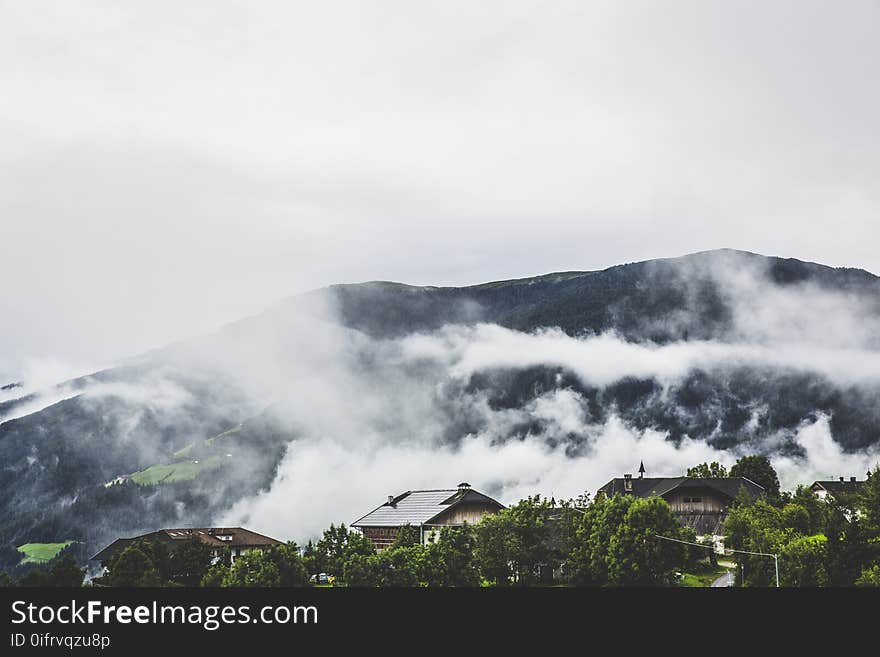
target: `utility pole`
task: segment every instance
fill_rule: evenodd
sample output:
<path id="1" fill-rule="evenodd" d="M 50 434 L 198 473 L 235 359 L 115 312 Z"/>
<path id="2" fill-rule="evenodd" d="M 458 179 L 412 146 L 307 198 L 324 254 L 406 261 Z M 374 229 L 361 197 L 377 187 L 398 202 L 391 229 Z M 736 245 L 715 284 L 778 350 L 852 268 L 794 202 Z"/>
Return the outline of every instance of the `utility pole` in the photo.
<path id="1" fill-rule="evenodd" d="M 776 587 L 779 588 L 780 587 L 779 580 L 779 575 L 778 554 L 768 553 L 754 552 L 735 550 L 731 550 L 729 551 L 740 553 L 753 555 L 760 556 L 771 557 L 774 559 L 775 571 L 775 575 Z"/>

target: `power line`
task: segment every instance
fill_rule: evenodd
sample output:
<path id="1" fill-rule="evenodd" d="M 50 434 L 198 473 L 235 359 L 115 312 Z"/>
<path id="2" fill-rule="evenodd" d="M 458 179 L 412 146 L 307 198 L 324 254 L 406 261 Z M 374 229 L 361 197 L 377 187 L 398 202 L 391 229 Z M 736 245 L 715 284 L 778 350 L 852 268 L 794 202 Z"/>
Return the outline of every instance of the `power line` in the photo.
<path id="1" fill-rule="evenodd" d="M 775 567 L 776 587 L 779 588 L 779 579 L 778 556 L 777 554 L 737 550 L 730 548 L 725 548 L 723 552 L 738 553 L 759 556 L 774 557 Z M 678 543 L 690 545 L 707 549 L 716 549 L 711 545 L 706 545 L 658 535 L 653 535 L 656 537 L 665 540 Z"/>
<path id="2" fill-rule="evenodd" d="M 703 548 L 710 549 L 714 550 L 714 546 L 697 543 L 666 537 L 659 535 L 655 535 L 655 537 L 674 542 L 690 545 Z"/>

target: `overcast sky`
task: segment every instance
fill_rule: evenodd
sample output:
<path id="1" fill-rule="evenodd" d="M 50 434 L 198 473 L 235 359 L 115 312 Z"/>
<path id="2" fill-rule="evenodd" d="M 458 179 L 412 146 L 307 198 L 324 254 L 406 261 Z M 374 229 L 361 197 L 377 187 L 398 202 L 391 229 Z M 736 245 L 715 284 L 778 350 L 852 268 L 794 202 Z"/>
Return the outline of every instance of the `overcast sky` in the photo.
<path id="1" fill-rule="evenodd" d="M 601 268 L 623 262 L 725 246 L 879 271 L 880 142 L 880 2 L 780 1 L 436 2 L 165 2 L 0 0 L 0 377 L 55 376 L 90 369 L 261 310 L 280 298 L 335 282 L 389 279 L 421 284 L 463 284 L 563 270 Z"/>

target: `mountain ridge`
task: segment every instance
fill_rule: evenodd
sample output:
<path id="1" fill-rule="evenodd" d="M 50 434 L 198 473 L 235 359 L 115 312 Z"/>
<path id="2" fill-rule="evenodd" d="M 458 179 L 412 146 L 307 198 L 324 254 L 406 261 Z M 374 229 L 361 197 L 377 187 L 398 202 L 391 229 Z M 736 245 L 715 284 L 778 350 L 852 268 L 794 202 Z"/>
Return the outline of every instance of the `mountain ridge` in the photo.
<path id="1" fill-rule="evenodd" d="M 792 337 L 841 349 L 859 347 L 868 356 L 880 350 L 880 278 L 864 270 L 723 249 L 580 272 L 558 272 L 460 287 L 414 286 L 386 281 L 338 284 L 288 298 L 255 315 L 228 323 L 214 334 L 190 338 L 142 355 L 125 364 L 63 382 L 68 397 L 15 419 L 0 420 L 0 569 L 17 564 L 19 544 L 72 539 L 87 552 L 118 535 L 162 525 L 209 524 L 241 499 L 270 490 L 283 458 L 314 425 L 320 426 L 338 410 L 290 398 L 342 387 L 351 397 L 344 402 L 358 408 L 357 395 L 377 392 L 383 404 L 397 399 L 399 379 L 405 389 L 423 385 L 439 448 L 487 430 L 495 414 L 508 420 L 508 433 L 497 440 L 534 438 L 579 454 L 590 444 L 590 433 L 559 429 L 532 409 L 560 394 L 575 402 L 596 427 L 616 418 L 634 431 L 659 431 L 677 446 L 689 437 L 721 450 L 771 451 L 795 459 L 804 453 L 796 438 L 801 427 L 825 417 L 840 448 L 852 453 L 880 446 L 880 386 L 873 382 L 838 382 L 805 364 L 794 369 L 771 362 L 694 366 L 671 383 L 650 375 L 622 375 L 606 385 L 585 380 L 569 362 L 489 365 L 458 381 L 441 362 L 406 361 L 400 345 L 414 334 L 434 339 L 438 345 L 482 335 L 477 327 L 490 324 L 511 334 L 535 337 L 550 329 L 577 346 L 599 335 L 637 346 L 774 344 Z M 408 409 L 380 406 L 367 429 L 380 435 L 408 422 Z M 186 479 L 142 486 L 131 482 L 105 487 L 125 474 L 174 470 L 187 473 Z M 186 463 L 215 437 L 238 427 L 233 440 L 223 442 L 223 451 L 206 451 L 218 468 L 194 468 Z M 13 414 L 17 405 L 38 401 L 23 398 L 0 402 L 0 413 Z"/>
<path id="2" fill-rule="evenodd" d="M 492 280 L 484 282 L 461 285 L 420 285 L 390 280 L 378 279 L 355 282 L 332 284 L 323 288 L 317 288 L 309 292 L 340 286 L 372 285 L 373 284 L 398 286 L 409 288 L 434 290 L 463 289 L 475 289 L 495 286 L 501 284 L 527 283 L 553 277 L 573 278 L 631 266 L 662 262 L 680 262 L 695 258 L 710 257 L 721 254 L 731 254 L 816 267 L 836 271 L 854 272 L 867 275 L 874 279 L 880 279 L 880 276 L 863 268 L 843 266 L 835 266 L 813 261 L 792 257 L 769 255 L 746 250 L 727 247 L 702 250 L 679 255 L 630 261 L 609 266 L 601 269 L 553 271 L 541 274 L 512 278 Z"/>

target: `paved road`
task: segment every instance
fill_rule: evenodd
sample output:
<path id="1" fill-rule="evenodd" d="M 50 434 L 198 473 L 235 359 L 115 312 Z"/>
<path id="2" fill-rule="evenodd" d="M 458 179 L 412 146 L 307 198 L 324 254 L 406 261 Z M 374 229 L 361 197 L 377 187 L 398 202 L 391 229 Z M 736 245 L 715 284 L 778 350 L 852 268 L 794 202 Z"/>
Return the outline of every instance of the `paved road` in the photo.
<path id="1" fill-rule="evenodd" d="M 722 575 L 712 582 L 711 587 L 730 587 L 734 586 L 734 582 L 735 578 L 733 571 L 729 571 L 723 575 Z"/>

